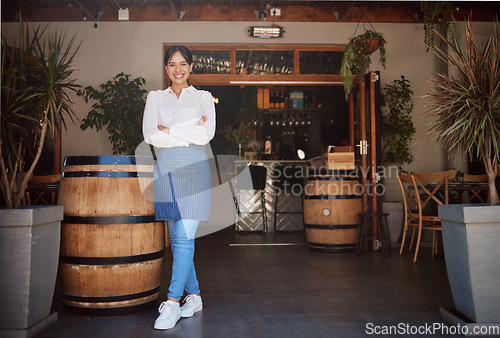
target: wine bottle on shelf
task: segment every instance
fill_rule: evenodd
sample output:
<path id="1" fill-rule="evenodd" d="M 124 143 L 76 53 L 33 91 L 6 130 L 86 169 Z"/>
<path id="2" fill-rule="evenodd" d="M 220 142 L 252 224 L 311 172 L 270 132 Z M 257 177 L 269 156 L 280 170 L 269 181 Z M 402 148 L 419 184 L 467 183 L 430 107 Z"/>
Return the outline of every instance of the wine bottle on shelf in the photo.
<path id="1" fill-rule="evenodd" d="M 269 135 L 265 137 L 265 145 L 263 151 L 259 154 L 258 159 L 261 160 L 276 160 L 277 158 L 276 154 L 273 151 L 273 146 L 271 140 L 271 136 Z"/>
<path id="2" fill-rule="evenodd" d="M 285 104 L 284 91 L 282 90 L 280 94 L 280 108 L 285 108 Z"/>
<path id="3" fill-rule="evenodd" d="M 275 95 L 275 91 L 273 90 L 271 90 L 270 93 L 270 108 L 275 108 L 276 99 Z"/>
<path id="4" fill-rule="evenodd" d="M 314 109 L 318 108 L 318 106 L 316 100 L 316 94 L 313 93 L 312 95 L 311 102 L 311 108 L 315 108 Z"/>

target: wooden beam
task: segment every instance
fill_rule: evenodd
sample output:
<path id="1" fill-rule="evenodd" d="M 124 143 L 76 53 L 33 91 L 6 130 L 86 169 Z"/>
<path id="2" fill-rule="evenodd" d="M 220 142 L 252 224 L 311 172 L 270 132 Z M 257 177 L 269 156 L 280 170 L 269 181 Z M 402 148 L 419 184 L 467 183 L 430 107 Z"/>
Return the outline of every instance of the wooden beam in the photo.
<path id="1" fill-rule="evenodd" d="M 72 1 L 85 11 L 85 14 L 90 16 L 94 22 L 97 22 L 97 20 L 96 18 L 90 10 L 86 8 L 83 4 L 81 4 L 79 0 L 74 0 Z"/>
<path id="2" fill-rule="evenodd" d="M 338 11 L 332 10 L 336 8 L 329 2 L 321 2 L 314 6 L 290 3 L 282 7 L 282 16 L 272 18 L 274 22 L 358 22 L 362 11 L 369 22 L 415 23 L 415 8 L 411 6 L 402 7 L 396 5 L 384 8 L 380 7 L 362 7 L 353 2 L 339 3 Z M 243 4 L 235 0 L 236 6 L 223 6 L 215 7 L 211 4 L 199 5 L 178 5 L 180 1 L 168 0 L 170 5 L 160 6 L 129 6 L 130 21 L 226 21 L 230 22 L 239 21 L 256 21 L 255 7 Z M 86 5 L 82 0 L 75 0 L 75 6 L 69 7 L 22 7 L 30 22 L 45 21 L 82 21 L 84 7 L 77 5 L 76 1 Z M 103 12 L 102 16 L 99 21 L 118 21 L 116 6 L 114 4 L 107 7 L 101 6 L 99 10 Z M 492 12 L 479 8 L 472 12 L 472 21 L 491 21 Z M 3 22 L 15 21 L 16 10 L 12 9 L 1 12 Z M 96 8 L 85 8 L 87 15 L 95 21 Z M 466 11 L 461 9 L 458 16 L 454 13 L 457 20 L 464 20 Z M 265 11 L 265 2 L 263 2 L 258 11 Z"/>
<path id="3" fill-rule="evenodd" d="M 181 21 L 185 13 L 184 11 L 180 11 L 178 10 L 176 5 L 175 5 L 173 0 L 169 0 L 169 4 L 171 8 L 172 12 L 172 13 L 174 17 L 177 21 Z"/>
<path id="4" fill-rule="evenodd" d="M 267 2 L 263 0 L 260 0 L 259 3 L 258 10 L 254 10 L 254 13 L 257 19 L 262 21 L 263 20 L 266 18 L 267 14 L 267 10 L 266 8 Z"/>
<path id="5" fill-rule="evenodd" d="M 354 2 L 352 1 L 348 1 L 344 2 L 340 2 L 338 6 L 338 11 L 336 16 L 338 21 L 340 22 L 344 21 L 343 20 L 346 16 L 351 10 L 354 4 Z"/>
<path id="6" fill-rule="evenodd" d="M 117 9 L 122 8 L 118 2 L 117 0 L 112 0 L 115 5 Z"/>

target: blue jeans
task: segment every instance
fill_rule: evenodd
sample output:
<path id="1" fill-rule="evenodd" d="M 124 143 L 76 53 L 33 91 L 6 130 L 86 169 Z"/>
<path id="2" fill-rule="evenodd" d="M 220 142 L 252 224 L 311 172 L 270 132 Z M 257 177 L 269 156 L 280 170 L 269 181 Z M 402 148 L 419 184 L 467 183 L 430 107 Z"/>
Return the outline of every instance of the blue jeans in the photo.
<path id="1" fill-rule="evenodd" d="M 181 220 L 168 220 L 167 223 L 170 239 L 170 243 L 173 257 L 172 274 L 168 294 L 168 298 L 180 300 L 183 294 L 184 290 L 189 294 L 200 293 L 198 280 L 197 279 L 194 264 L 195 235 L 199 222 L 198 220 L 189 220 L 183 219 Z"/>

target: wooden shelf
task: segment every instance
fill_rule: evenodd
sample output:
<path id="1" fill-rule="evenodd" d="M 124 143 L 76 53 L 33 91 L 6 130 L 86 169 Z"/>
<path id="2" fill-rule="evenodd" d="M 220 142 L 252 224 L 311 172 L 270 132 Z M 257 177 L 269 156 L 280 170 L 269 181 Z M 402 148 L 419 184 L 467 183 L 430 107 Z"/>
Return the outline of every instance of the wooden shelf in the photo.
<path id="1" fill-rule="evenodd" d="M 185 45 L 192 51 L 208 51 L 212 52 L 217 51 L 227 53 L 230 71 L 229 74 L 198 74 L 194 73 L 190 75 L 190 82 L 196 85 L 204 85 L 208 86 L 213 85 L 282 87 L 297 86 L 342 86 L 342 76 L 339 74 L 324 74 L 302 73 L 300 69 L 300 58 L 301 52 L 327 52 L 343 53 L 344 45 L 268 45 L 254 44 L 241 45 L 213 44 L 209 45 L 203 44 Z M 293 53 L 290 60 L 293 65 L 293 74 L 243 74 L 237 72 L 237 52 L 252 51 L 259 52 L 268 51 L 269 53 L 282 51 L 288 51 Z M 168 78 L 164 75 L 164 88 L 168 88 Z M 169 44 L 163 44 L 164 52 L 168 49 Z"/>
<path id="2" fill-rule="evenodd" d="M 270 108 L 268 109 L 259 109 L 259 111 L 268 112 L 305 112 L 316 111 L 320 111 L 323 109 L 321 108 Z"/>

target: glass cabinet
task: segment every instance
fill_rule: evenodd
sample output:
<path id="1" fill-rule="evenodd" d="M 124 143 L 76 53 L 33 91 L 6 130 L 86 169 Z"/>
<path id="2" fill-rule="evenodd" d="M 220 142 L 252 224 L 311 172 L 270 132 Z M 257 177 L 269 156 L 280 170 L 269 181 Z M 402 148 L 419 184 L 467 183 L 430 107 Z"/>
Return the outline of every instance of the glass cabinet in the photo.
<path id="1" fill-rule="evenodd" d="M 314 86 L 319 85 L 342 85 L 342 79 L 340 69 L 344 46 L 340 45 L 243 45 L 214 45 L 185 45 L 192 51 L 194 64 L 190 82 L 197 85 L 290 85 L 297 84 Z M 164 87 L 167 87 L 167 80 L 164 75 Z M 164 44 L 164 52 L 170 45 Z"/>

